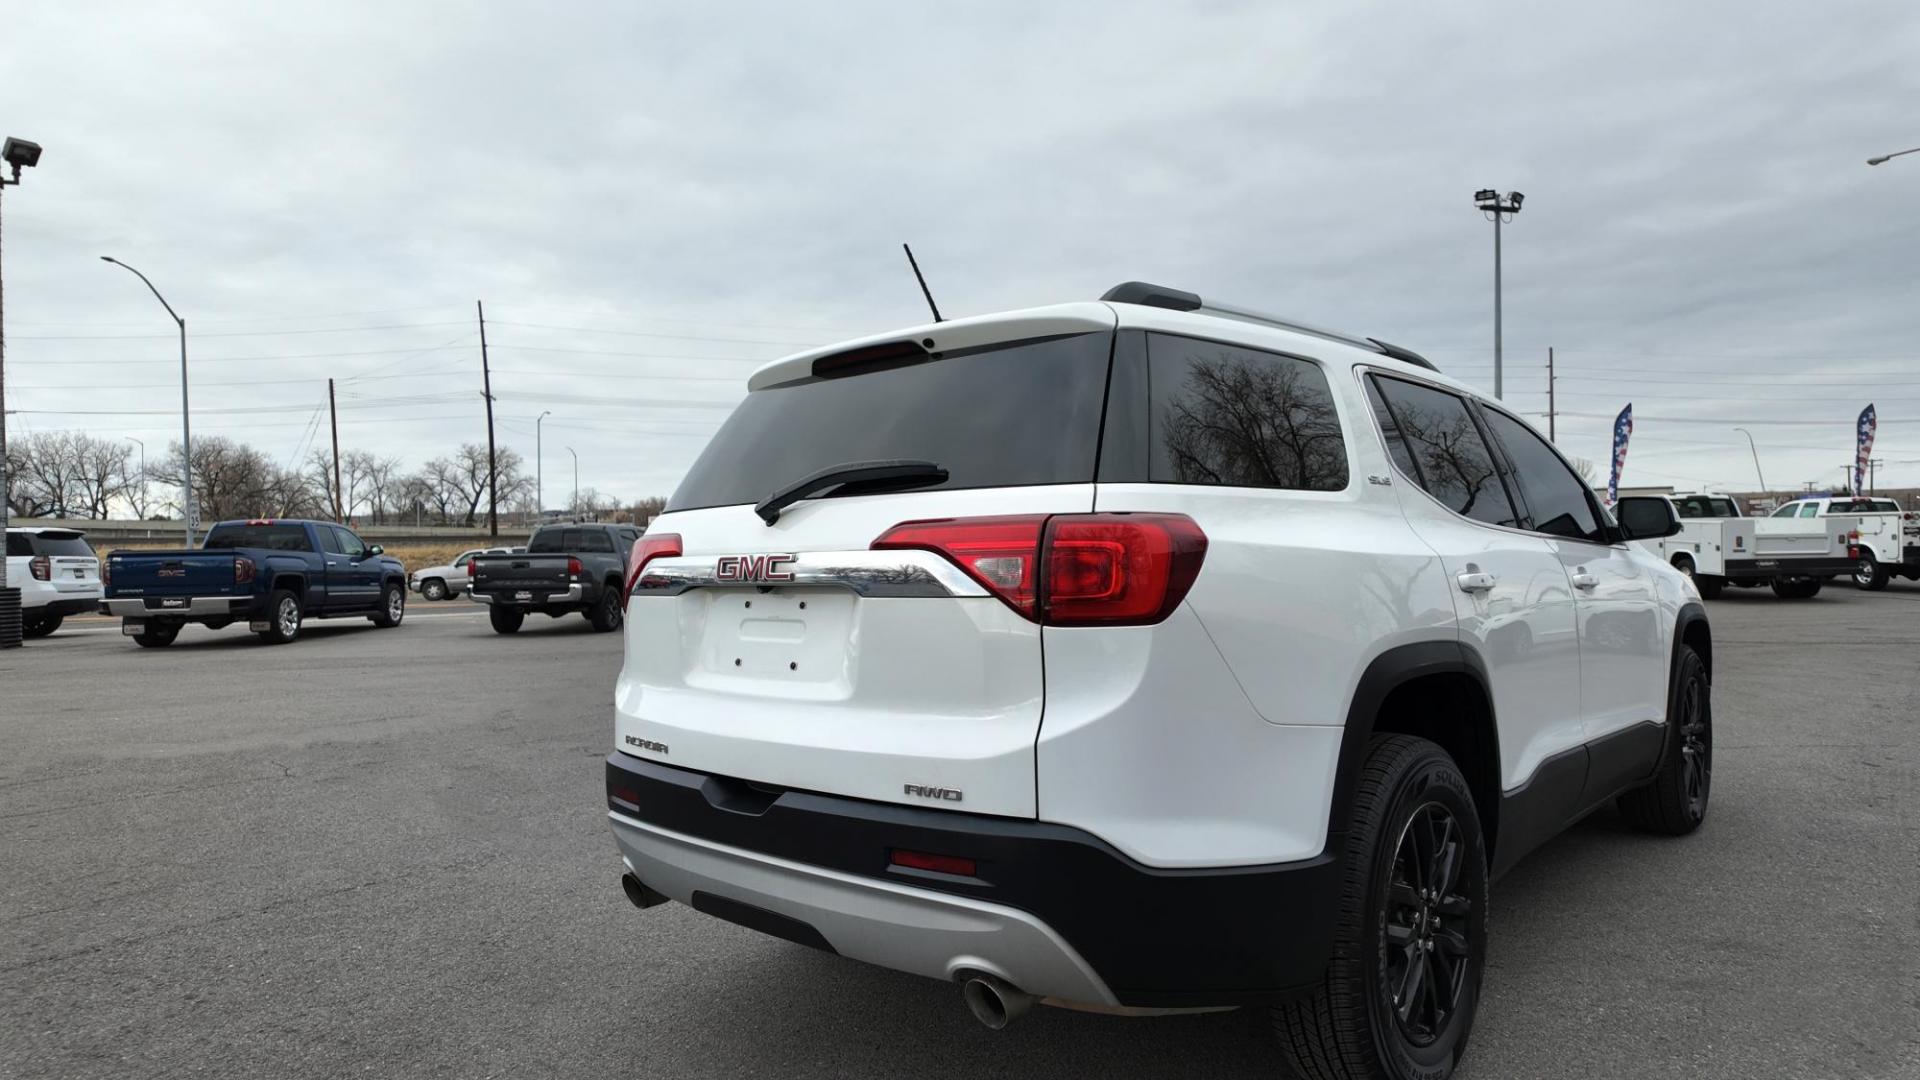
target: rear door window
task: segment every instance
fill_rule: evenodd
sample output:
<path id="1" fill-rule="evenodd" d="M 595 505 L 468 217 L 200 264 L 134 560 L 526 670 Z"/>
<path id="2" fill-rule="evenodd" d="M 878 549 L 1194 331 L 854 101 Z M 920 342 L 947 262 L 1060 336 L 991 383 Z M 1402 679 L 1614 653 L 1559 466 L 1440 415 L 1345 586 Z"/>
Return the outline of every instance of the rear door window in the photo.
<path id="1" fill-rule="evenodd" d="M 1348 484 L 1347 453 L 1333 397 L 1324 371 L 1315 362 L 1291 356 L 1174 335 L 1147 334 L 1152 455 L 1149 464 L 1150 482 L 1323 491 L 1343 490 Z"/>
<path id="2" fill-rule="evenodd" d="M 1111 331 L 1006 343 L 888 367 L 848 368 L 845 375 L 817 375 L 751 392 L 712 438 L 669 501 L 668 512 L 757 502 L 791 482 L 837 465 L 886 459 L 927 460 L 945 468 L 950 478 L 940 485 L 918 485 L 915 490 L 984 488 L 1093 482 L 1112 336 Z"/>
<path id="3" fill-rule="evenodd" d="M 1378 394 L 1376 407 L 1385 406 L 1386 414 L 1380 417 L 1383 429 L 1387 429 L 1390 450 L 1396 437 L 1404 442 L 1404 453 L 1396 456 L 1411 461 L 1415 470 L 1408 477 L 1455 513 L 1490 524 L 1517 528 L 1519 523 L 1482 432 L 1461 397 L 1439 389 L 1398 379 L 1376 375 L 1368 377 Z"/>

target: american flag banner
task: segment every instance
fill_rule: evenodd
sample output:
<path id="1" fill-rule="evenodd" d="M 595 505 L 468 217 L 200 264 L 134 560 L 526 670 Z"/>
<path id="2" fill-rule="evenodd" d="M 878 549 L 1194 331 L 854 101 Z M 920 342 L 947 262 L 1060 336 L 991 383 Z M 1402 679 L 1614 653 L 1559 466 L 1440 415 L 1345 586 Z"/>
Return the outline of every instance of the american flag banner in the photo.
<path id="1" fill-rule="evenodd" d="M 1873 442 L 1877 428 L 1877 417 L 1874 405 L 1870 402 L 1859 415 L 1856 426 L 1857 432 L 1856 462 L 1853 473 L 1852 495 L 1862 495 L 1865 476 L 1871 456 Z"/>
<path id="2" fill-rule="evenodd" d="M 1627 453 L 1628 441 L 1633 428 L 1631 402 L 1617 416 L 1613 429 L 1612 462 L 1607 492 L 1607 503 L 1610 508 L 1617 500 L 1617 490 Z"/>

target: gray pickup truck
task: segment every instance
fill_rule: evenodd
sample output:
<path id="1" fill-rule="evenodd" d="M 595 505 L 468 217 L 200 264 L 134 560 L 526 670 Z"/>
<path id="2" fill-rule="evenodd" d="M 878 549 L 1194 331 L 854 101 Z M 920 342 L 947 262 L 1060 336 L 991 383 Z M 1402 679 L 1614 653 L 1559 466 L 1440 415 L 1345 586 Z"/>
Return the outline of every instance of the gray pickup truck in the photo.
<path id="1" fill-rule="evenodd" d="M 488 605 L 491 625 L 498 634 L 517 633 L 529 612 L 556 618 L 569 613 L 583 613 L 597 632 L 617 630 L 622 622 L 628 556 L 641 534 L 638 527 L 625 524 L 578 523 L 543 526 L 532 535 L 525 554 L 482 554 L 469 561 L 470 596 L 476 602 Z"/>

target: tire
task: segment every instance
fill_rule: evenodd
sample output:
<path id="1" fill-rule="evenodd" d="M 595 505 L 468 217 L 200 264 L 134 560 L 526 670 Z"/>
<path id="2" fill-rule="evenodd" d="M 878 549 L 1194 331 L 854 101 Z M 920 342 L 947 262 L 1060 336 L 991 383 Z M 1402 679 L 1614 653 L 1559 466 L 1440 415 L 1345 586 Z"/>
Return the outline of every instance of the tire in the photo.
<path id="1" fill-rule="evenodd" d="M 1675 555 L 1670 564 L 1690 579 L 1695 577 L 1695 566 L 1693 561 L 1687 554 Z"/>
<path id="2" fill-rule="evenodd" d="M 1626 793 L 1617 800 L 1617 808 L 1625 820 L 1640 831 L 1677 837 L 1695 831 L 1705 819 L 1710 794 L 1712 758 L 1711 685 L 1703 661 L 1691 648 L 1683 645 L 1676 665 L 1673 696 L 1669 703 L 1667 740 L 1659 770 L 1647 785 Z"/>
<path id="3" fill-rule="evenodd" d="M 620 592 L 618 588 L 603 584 L 600 597 L 592 609 L 585 614 L 595 632 L 605 633 L 619 629 L 623 621 Z"/>
<path id="4" fill-rule="evenodd" d="M 1873 556 L 1871 552 L 1863 551 L 1851 578 L 1857 588 L 1868 591 L 1879 591 L 1885 588 L 1892 573 Z"/>
<path id="5" fill-rule="evenodd" d="M 524 622 L 525 614 L 519 610 L 493 606 L 489 610 L 489 619 L 494 631 L 500 634 L 513 634 L 520 630 Z"/>
<path id="6" fill-rule="evenodd" d="M 439 601 L 447 599 L 450 594 L 445 582 L 439 579 L 429 579 L 421 585 L 421 594 L 424 600 L 431 601 Z"/>
<path id="7" fill-rule="evenodd" d="M 1772 583 L 1772 588 L 1776 596 L 1783 599 L 1808 599 L 1818 594 L 1824 583 L 1818 579 L 1807 579 L 1785 580 L 1776 579 Z"/>
<path id="8" fill-rule="evenodd" d="M 57 631 L 64 621 L 64 615 L 50 614 L 23 623 L 23 638 L 29 640 L 47 637 Z"/>
<path id="9" fill-rule="evenodd" d="M 268 644 L 287 644 L 297 640 L 303 620 L 303 611 L 299 597 L 289 590 L 277 589 L 271 593 L 267 607 L 270 629 L 260 632 L 261 639 Z"/>
<path id="10" fill-rule="evenodd" d="M 380 610 L 372 616 L 371 620 L 377 628 L 396 628 L 404 618 L 405 610 L 406 589 L 398 582 L 391 582 L 386 586 L 382 596 Z"/>
<path id="11" fill-rule="evenodd" d="M 1274 1006 L 1271 1013 L 1284 1057 L 1298 1076 L 1314 1080 L 1385 1077 L 1395 1080 L 1442 1080 L 1456 1068 L 1471 1031 L 1485 959 L 1487 882 L 1486 850 L 1470 789 L 1453 760 L 1435 743 L 1393 734 L 1374 738 L 1358 779 L 1343 855 L 1344 878 L 1333 953 L 1322 984 L 1303 996 Z M 1451 985 L 1447 1006 L 1426 994 L 1429 976 Z M 1428 875 L 1442 878 L 1437 900 L 1423 883 Z M 1409 992 L 1404 1018 L 1395 998 Z"/>
<path id="12" fill-rule="evenodd" d="M 1720 597 L 1725 587 L 1725 580 L 1719 577 L 1711 576 L 1695 576 L 1694 582 L 1703 599 L 1713 600 Z"/>
<path id="13" fill-rule="evenodd" d="M 133 637 L 134 643 L 145 648 L 159 648 L 169 646 L 176 640 L 181 628 L 179 624 L 149 624 L 147 629 Z"/>

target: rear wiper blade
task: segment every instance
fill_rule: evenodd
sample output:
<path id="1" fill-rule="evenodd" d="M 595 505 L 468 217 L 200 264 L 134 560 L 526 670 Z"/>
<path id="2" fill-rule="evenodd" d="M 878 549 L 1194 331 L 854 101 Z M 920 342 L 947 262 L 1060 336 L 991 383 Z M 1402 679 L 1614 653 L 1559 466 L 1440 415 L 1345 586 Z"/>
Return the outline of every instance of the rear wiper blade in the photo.
<path id="1" fill-rule="evenodd" d="M 896 459 L 845 463 L 821 470 L 773 492 L 755 507 L 755 513 L 768 525 L 774 524 L 786 507 L 827 489 L 844 485 L 880 482 L 899 482 L 907 486 L 924 486 L 944 482 L 950 476 L 946 469 L 929 460 Z"/>

